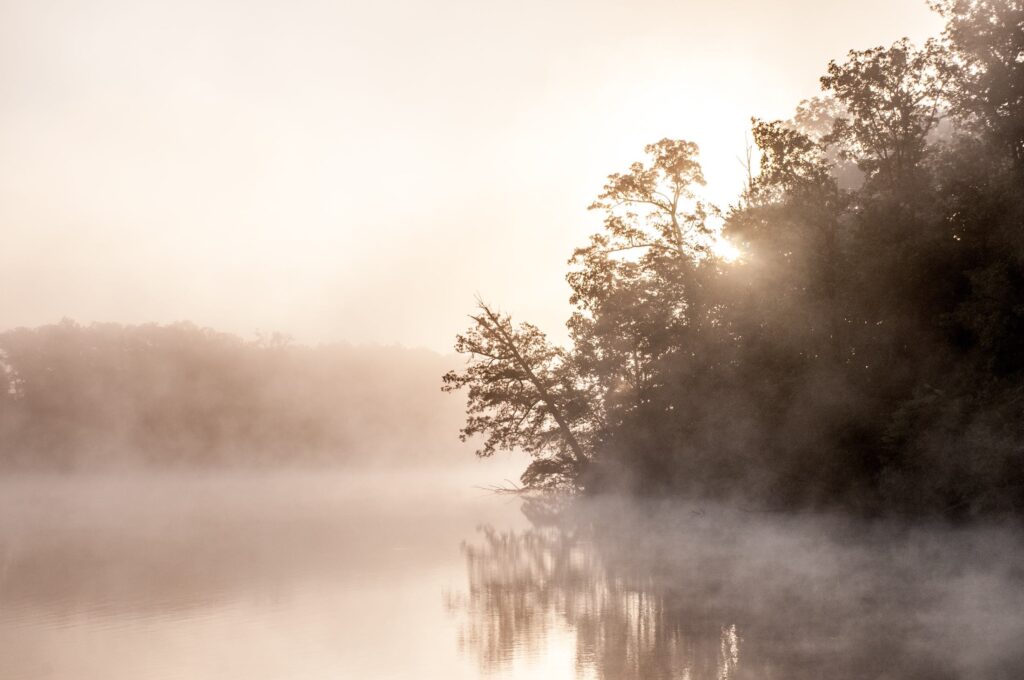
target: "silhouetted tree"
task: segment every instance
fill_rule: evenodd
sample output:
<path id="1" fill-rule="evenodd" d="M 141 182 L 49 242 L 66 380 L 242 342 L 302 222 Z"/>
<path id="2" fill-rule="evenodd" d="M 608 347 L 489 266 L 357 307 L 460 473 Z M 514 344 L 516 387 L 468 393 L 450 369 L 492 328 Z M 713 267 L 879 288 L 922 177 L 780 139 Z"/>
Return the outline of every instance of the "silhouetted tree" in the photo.
<path id="1" fill-rule="evenodd" d="M 559 351 L 564 392 L 588 399 L 595 417 L 587 431 L 590 463 L 568 480 L 588 489 L 748 496 L 776 506 L 838 505 L 861 509 L 952 514 L 1024 511 L 1024 342 L 1024 184 L 1021 180 L 1024 119 L 1024 18 L 1019 0 L 948 0 L 935 5 L 948 21 L 942 43 L 933 39 L 920 48 L 903 39 L 889 47 L 850 52 L 845 60 L 831 62 L 821 83 L 826 96 L 802 102 L 791 121 L 754 121 L 753 139 L 760 152 L 760 170 L 719 228 L 717 210 L 700 202 L 696 194 L 703 181 L 695 144 L 667 139 L 646 147 L 647 159 L 611 176 L 593 208 L 605 211 L 604 228 L 573 254 L 567 278 L 571 288 L 570 348 Z M 723 237 L 743 247 L 741 261 L 724 260 L 715 247 Z M 496 404 L 476 399 L 471 417 L 487 417 Z M 492 377 L 481 373 L 474 387 L 484 395 Z"/>
<path id="2" fill-rule="evenodd" d="M 949 57 L 947 63 L 957 78 L 958 86 L 952 97 L 955 112 L 962 122 L 991 137 L 995 146 L 1008 153 L 1020 171 L 1024 169 L 1024 4 L 1019 0 L 939 0 L 932 5 L 947 21 L 944 36 L 948 43 Z"/>
<path id="3" fill-rule="evenodd" d="M 854 158 L 868 176 L 889 184 L 907 182 L 922 162 L 927 137 L 939 121 L 944 101 L 944 87 L 947 73 L 938 44 L 930 40 L 923 49 L 916 48 L 904 38 L 889 47 L 850 52 L 845 63 L 830 62 L 827 74 L 821 78 L 822 88 L 832 94 L 844 113 L 836 119 L 827 140 L 841 144 L 848 156 Z"/>
<path id="4" fill-rule="evenodd" d="M 463 440 L 481 433 L 487 438 L 476 454 L 485 458 L 498 450 L 523 450 L 535 457 L 522 478 L 529 485 L 560 485 L 579 477 L 590 457 L 589 438 L 594 426 L 593 409 L 577 378 L 575 367 L 564 351 L 550 344 L 542 332 L 530 324 L 513 325 L 509 316 L 499 314 L 481 301 L 478 314 L 472 315 L 473 326 L 456 340 L 456 350 L 471 357 L 464 371 L 451 371 L 444 376 L 444 391 L 449 392 L 466 388 L 468 393 L 467 421 L 461 435 Z"/>

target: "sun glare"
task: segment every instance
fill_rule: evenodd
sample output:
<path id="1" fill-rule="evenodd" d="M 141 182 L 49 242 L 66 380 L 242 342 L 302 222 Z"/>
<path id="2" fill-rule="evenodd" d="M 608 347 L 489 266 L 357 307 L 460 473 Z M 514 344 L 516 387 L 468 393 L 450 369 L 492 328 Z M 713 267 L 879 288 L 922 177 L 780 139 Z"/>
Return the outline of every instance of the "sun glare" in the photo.
<path id="1" fill-rule="evenodd" d="M 719 236 L 714 242 L 711 247 L 713 254 L 719 259 L 728 263 L 733 263 L 739 261 L 742 256 L 742 252 L 739 248 L 724 237 Z"/>

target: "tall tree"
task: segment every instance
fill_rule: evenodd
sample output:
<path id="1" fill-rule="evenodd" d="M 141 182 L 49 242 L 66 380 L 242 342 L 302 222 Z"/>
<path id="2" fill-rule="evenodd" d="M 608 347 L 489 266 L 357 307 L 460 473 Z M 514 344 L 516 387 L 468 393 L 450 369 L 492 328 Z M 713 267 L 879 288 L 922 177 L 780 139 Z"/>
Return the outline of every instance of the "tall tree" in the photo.
<path id="1" fill-rule="evenodd" d="M 946 18 L 947 24 L 944 35 L 953 58 L 948 65 L 955 70 L 959 83 L 954 101 L 955 110 L 962 122 L 986 133 L 1012 158 L 1018 169 L 1024 171 L 1024 2 L 1020 0 L 938 0 L 932 6 Z"/>
<path id="2" fill-rule="evenodd" d="M 850 51 L 845 62 L 830 61 L 826 75 L 821 78 L 822 88 L 832 94 L 845 111 L 845 115 L 837 118 L 829 140 L 841 143 L 869 176 L 891 184 L 904 184 L 910 179 L 922 159 L 928 134 L 937 125 L 943 112 L 944 94 L 947 72 L 942 61 L 942 52 L 936 41 L 929 41 L 924 48 L 917 48 L 904 38 L 889 47 Z"/>
<path id="3" fill-rule="evenodd" d="M 575 308 L 569 325 L 583 364 L 604 384 L 604 397 L 612 399 L 628 392 L 631 398 L 639 397 L 654 381 L 655 364 L 676 350 L 679 333 L 699 315 L 701 303 L 699 267 L 710 255 L 716 233 L 708 226 L 709 208 L 697 199 L 696 190 L 705 183 L 696 146 L 692 142 L 665 139 L 645 147 L 646 161 L 633 163 L 627 172 L 610 175 L 602 193 L 590 209 L 605 212 L 604 231 L 592 236 L 587 246 L 575 250 L 567 279 L 573 292 L 570 301 Z"/>

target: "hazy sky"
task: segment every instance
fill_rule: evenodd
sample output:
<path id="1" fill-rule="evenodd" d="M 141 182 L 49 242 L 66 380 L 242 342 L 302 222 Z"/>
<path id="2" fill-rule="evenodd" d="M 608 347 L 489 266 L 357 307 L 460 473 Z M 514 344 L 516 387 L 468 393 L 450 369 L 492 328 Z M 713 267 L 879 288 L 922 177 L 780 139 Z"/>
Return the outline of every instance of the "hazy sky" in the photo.
<path id="1" fill-rule="evenodd" d="M 163 322 L 186 319 L 250 337 L 255 330 L 289 332 L 301 341 L 396 342 L 447 351 L 477 293 L 558 335 L 567 312 L 566 259 L 600 221 L 585 209 L 609 174 L 640 158 L 643 145 L 667 136 L 699 142 L 711 197 L 725 204 L 743 184 L 739 162 L 750 117 L 788 117 L 799 100 L 815 93 L 827 59 L 906 35 L 919 40 L 941 27 L 922 0 L 697 0 L 613 2 L 602 0 L 379 2 L 308 0 L 0 0 L 0 328 L 54 322 L 67 315 L 80 321 Z"/>

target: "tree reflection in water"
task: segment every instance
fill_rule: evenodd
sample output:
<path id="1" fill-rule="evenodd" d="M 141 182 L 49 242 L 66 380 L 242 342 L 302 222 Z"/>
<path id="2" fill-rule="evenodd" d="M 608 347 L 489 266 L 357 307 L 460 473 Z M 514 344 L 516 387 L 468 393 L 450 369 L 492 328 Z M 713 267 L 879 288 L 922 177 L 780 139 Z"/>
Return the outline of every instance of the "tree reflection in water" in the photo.
<path id="1" fill-rule="evenodd" d="M 578 504 L 552 521 L 535 520 L 532 530 L 503 533 L 483 526 L 480 537 L 464 547 L 468 571 L 468 592 L 449 601 L 462 620 L 461 643 L 489 675 L 509 668 L 515 659 L 539 655 L 556 632 L 568 631 L 574 640 L 577 675 L 608 680 L 661 679 L 921 678 L 1020 677 L 1024 669 L 1022 606 L 1021 541 L 1015 531 L 884 526 L 824 518 L 777 517 L 665 506 L 638 508 L 612 502 Z"/>

